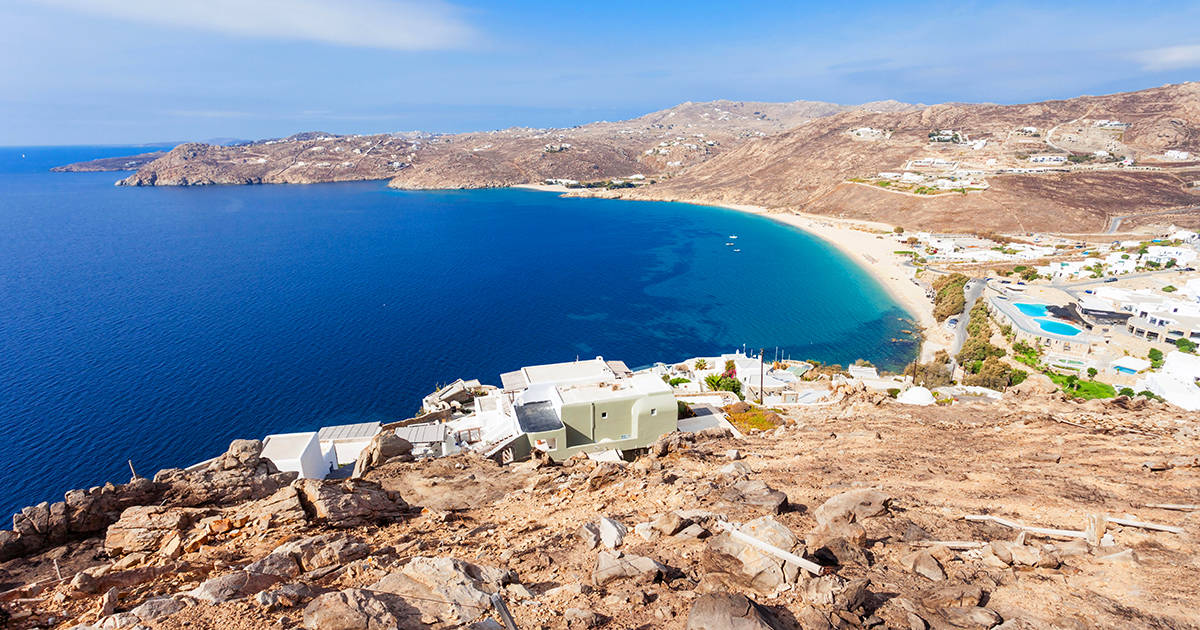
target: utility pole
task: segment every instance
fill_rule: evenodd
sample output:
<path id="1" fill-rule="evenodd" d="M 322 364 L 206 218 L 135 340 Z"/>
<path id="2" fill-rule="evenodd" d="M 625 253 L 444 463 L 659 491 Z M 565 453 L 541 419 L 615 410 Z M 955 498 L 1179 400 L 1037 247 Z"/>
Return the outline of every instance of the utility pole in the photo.
<path id="1" fill-rule="evenodd" d="M 765 348 L 760 348 L 760 372 L 759 403 L 760 405 L 764 404 L 765 396 L 764 392 L 765 388 L 764 378 L 765 374 L 765 367 L 763 353 L 765 352 Z"/>

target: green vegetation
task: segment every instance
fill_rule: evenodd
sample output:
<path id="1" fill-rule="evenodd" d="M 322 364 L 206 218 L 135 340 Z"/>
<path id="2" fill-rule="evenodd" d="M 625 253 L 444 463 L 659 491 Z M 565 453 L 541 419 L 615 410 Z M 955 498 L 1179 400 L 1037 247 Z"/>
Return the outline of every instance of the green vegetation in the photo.
<path id="1" fill-rule="evenodd" d="M 707 361 L 702 358 L 696 361 L 695 366 L 696 370 L 705 370 L 708 366 Z"/>
<path id="2" fill-rule="evenodd" d="M 1089 367 L 1087 370 L 1087 375 L 1090 380 L 1094 380 L 1098 373 L 1097 369 L 1093 367 Z"/>
<path id="3" fill-rule="evenodd" d="M 1167 285 L 1162 288 L 1162 291 L 1167 293 L 1171 293 L 1177 291 L 1176 287 L 1172 285 Z"/>
<path id="4" fill-rule="evenodd" d="M 950 359 L 949 355 L 944 351 L 938 351 L 930 363 L 920 363 L 915 361 L 907 365 L 904 370 L 904 375 L 912 377 L 915 384 L 930 388 L 950 385 L 952 381 Z"/>
<path id="5" fill-rule="evenodd" d="M 744 403 L 738 403 L 724 407 L 724 411 L 728 414 L 730 422 L 742 433 L 748 433 L 752 430 L 770 430 L 782 425 L 784 421 L 780 415 L 772 410 L 754 407 Z"/>
<path id="6" fill-rule="evenodd" d="M 1175 341 L 1176 348 L 1185 353 L 1192 354 L 1196 353 L 1197 344 L 1189 339 L 1181 337 Z"/>
<path id="7" fill-rule="evenodd" d="M 901 234 L 905 232 L 904 228 L 900 226 L 896 226 L 895 228 L 894 226 L 893 232 L 896 234 Z"/>
<path id="8" fill-rule="evenodd" d="M 729 391 L 735 393 L 740 399 L 744 397 L 741 390 L 741 383 L 735 378 L 731 376 L 713 374 L 705 377 L 705 383 L 711 391 Z"/>
<path id="9" fill-rule="evenodd" d="M 690 405 L 682 401 L 677 401 L 678 418 L 683 419 L 693 417 L 695 414 Z"/>
<path id="10" fill-rule="evenodd" d="M 1151 367 L 1155 369 L 1161 368 L 1163 364 L 1164 358 L 1162 351 L 1156 348 L 1151 348 L 1148 353 L 1147 357 L 1151 362 Z"/>
<path id="11" fill-rule="evenodd" d="M 684 377 L 677 377 L 669 380 L 668 383 L 670 386 L 674 387 L 684 383 L 688 383 L 692 381 Z"/>
<path id="12" fill-rule="evenodd" d="M 1095 159 L 1095 155 L 1073 155 L 1068 156 L 1068 161 L 1075 164 L 1080 164 L 1090 162 Z"/>
<path id="13" fill-rule="evenodd" d="M 1080 380 L 1077 375 L 1064 375 L 1052 372 L 1046 372 L 1047 376 L 1065 392 L 1075 397 L 1089 400 L 1093 399 L 1112 398 L 1116 396 L 1116 389 L 1111 385 L 1095 381 Z"/>
<path id="14" fill-rule="evenodd" d="M 1132 397 L 1136 395 L 1136 392 L 1132 388 L 1126 387 L 1122 387 L 1118 392 L 1119 395 L 1128 397 Z"/>
<path id="15" fill-rule="evenodd" d="M 965 301 L 964 288 L 969 279 L 966 275 L 959 273 L 954 273 L 941 276 L 933 281 L 932 286 L 936 293 L 935 298 L 934 315 L 937 321 L 941 322 L 954 315 L 961 313 L 965 307 Z"/>
<path id="16" fill-rule="evenodd" d="M 890 186 L 892 182 L 884 180 L 882 181 L 875 182 L 877 186 L 886 188 Z"/>

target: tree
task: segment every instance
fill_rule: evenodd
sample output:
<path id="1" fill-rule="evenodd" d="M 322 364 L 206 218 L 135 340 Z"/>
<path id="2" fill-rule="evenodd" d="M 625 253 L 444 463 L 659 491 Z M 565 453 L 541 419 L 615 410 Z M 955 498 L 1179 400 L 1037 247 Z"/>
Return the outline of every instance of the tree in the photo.
<path id="1" fill-rule="evenodd" d="M 1197 347 L 1196 343 L 1187 338 L 1182 337 L 1176 340 L 1175 344 L 1178 349 L 1184 353 L 1193 354 L 1195 353 Z"/>
<path id="2" fill-rule="evenodd" d="M 1133 389 L 1128 387 L 1124 387 L 1119 390 L 1119 395 L 1128 397 L 1132 397 L 1136 395 L 1136 393 Z"/>
<path id="3" fill-rule="evenodd" d="M 980 386 L 999 391 L 1006 389 L 1010 385 L 1013 370 L 1008 364 L 995 357 L 990 357 L 982 361 L 977 373 L 964 379 L 965 384 Z"/>
<path id="4" fill-rule="evenodd" d="M 1156 369 L 1161 367 L 1163 363 L 1163 355 L 1162 351 L 1156 348 L 1151 348 L 1148 353 L 1147 357 L 1151 362 L 1151 366 Z"/>
<path id="5" fill-rule="evenodd" d="M 971 336 L 965 342 L 957 357 L 959 363 L 965 365 L 972 362 L 985 360 L 989 357 L 1003 357 L 1006 351 L 993 345 L 985 339 L 978 336 Z"/>
<path id="6" fill-rule="evenodd" d="M 722 375 L 711 374 L 705 378 L 705 384 L 713 391 L 729 391 L 737 394 L 740 399 L 742 397 L 741 388 L 741 382 L 734 378 Z"/>
<path id="7" fill-rule="evenodd" d="M 1094 380 L 1098 373 L 1097 369 L 1093 367 L 1087 368 L 1087 373 L 1090 380 Z"/>
<path id="8" fill-rule="evenodd" d="M 1078 389 L 1078 380 L 1079 380 L 1077 375 L 1071 374 L 1073 375 L 1068 375 L 1065 381 L 1066 388 L 1071 391 L 1074 391 Z"/>
<path id="9" fill-rule="evenodd" d="M 698 370 L 703 370 L 707 368 L 707 361 L 702 358 L 695 361 L 695 368 Z"/>
<path id="10" fill-rule="evenodd" d="M 905 231 L 903 227 L 899 226 L 896 226 L 893 230 L 893 232 L 897 234 L 901 234 Z"/>

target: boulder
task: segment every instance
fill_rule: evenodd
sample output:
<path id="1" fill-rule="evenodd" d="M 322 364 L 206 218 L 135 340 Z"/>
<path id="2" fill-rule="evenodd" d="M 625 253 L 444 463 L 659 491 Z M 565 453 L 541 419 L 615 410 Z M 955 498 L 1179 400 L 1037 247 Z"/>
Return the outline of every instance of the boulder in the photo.
<path id="1" fill-rule="evenodd" d="M 761 480 L 742 480 L 734 483 L 722 494 L 722 498 L 727 501 L 749 505 L 765 507 L 771 513 L 778 514 L 782 512 L 788 501 L 786 494 L 772 488 Z"/>
<path id="2" fill-rule="evenodd" d="M 987 630 L 1001 623 L 1002 619 L 1000 615 L 991 609 L 977 606 L 970 607 L 949 607 L 940 611 L 947 622 L 956 627 L 974 630 L 978 629 Z"/>
<path id="3" fill-rule="evenodd" d="M 245 570 L 250 572 L 275 576 L 286 579 L 299 577 L 303 570 L 291 554 L 273 552 L 263 558 L 246 566 Z"/>
<path id="4" fill-rule="evenodd" d="M 635 578 L 642 581 L 654 581 L 660 579 L 668 573 L 668 567 L 648 557 L 609 551 L 601 551 L 598 556 L 596 565 L 592 575 L 592 582 L 599 587 L 624 578 Z"/>
<path id="5" fill-rule="evenodd" d="M 707 593 L 696 599 L 689 610 L 686 626 L 687 630 L 774 630 L 778 627 L 770 614 L 751 600 L 740 594 L 722 593 Z"/>
<path id="6" fill-rule="evenodd" d="M 390 574 L 368 588 L 373 591 L 389 593 L 411 598 L 414 606 L 424 614 L 448 623 L 465 623 L 491 607 L 490 595 L 500 591 L 507 585 L 516 582 L 516 576 L 511 571 L 478 565 L 449 557 L 417 557 L 410 560 L 400 571 Z"/>
<path id="7" fill-rule="evenodd" d="M 187 471 L 180 469 L 165 469 L 156 474 L 154 482 L 165 488 L 163 493 L 166 504 L 187 507 L 218 505 L 231 505 L 266 498 L 292 482 L 298 477 L 296 472 L 280 472 L 270 460 L 261 458 L 262 443 L 257 440 L 234 440 L 226 452 L 201 468 Z"/>
<path id="8" fill-rule="evenodd" d="M 656 518 L 652 523 L 653 528 L 666 536 L 674 535 L 688 525 L 688 521 L 675 512 L 667 512 Z"/>
<path id="9" fill-rule="evenodd" d="M 578 536 L 583 542 L 587 549 L 594 549 L 600 544 L 599 526 L 595 523 L 584 523 L 576 532 Z"/>
<path id="10" fill-rule="evenodd" d="M 269 610 L 294 607 L 314 597 L 316 591 L 308 584 L 288 583 L 269 590 L 261 591 L 254 596 L 255 603 Z"/>
<path id="11" fill-rule="evenodd" d="M 352 478 L 357 479 L 361 478 L 368 472 L 394 458 L 401 457 L 411 457 L 413 447 L 411 443 L 397 435 L 394 430 L 385 430 L 376 435 L 356 460 Z"/>
<path id="12" fill-rule="evenodd" d="M 927 589 L 917 594 L 917 599 L 921 605 L 931 610 L 939 610 L 950 607 L 973 607 L 978 605 L 983 597 L 983 590 L 977 586 L 967 585 L 948 585 Z"/>
<path id="13" fill-rule="evenodd" d="M 314 599 L 306 606 L 303 616 L 303 627 L 309 630 L 394 630 L 399 627 L 403 618 L 407 616 L 418 616 L 419 612 L 401 598 L 393 594 L 373 592 L 370 590 L 350 588 L 321 595 Z"/>
<path id="14" fill-rule="evenodd" d="M 918 550 L 902 557 L 900 561 L 902 566 L 907 570 L 932 580 L 937 581 L 945 580 L 946 576 L 942 567 L 938 560 L 933 557 L 928 550 Z"/>
<path id="15" fill-rule="evenodd" d="M 869 587 L 870 583 L 869 579 L 861 579 L 850 581 L 836 575 L 824 575 L 809 580 L 805 583 L 804 590 L 805 601 L 811 604 L 846 611 L 853 611 L 863 606 L 870 597 Z"/>
<path id="16" fill-rule="evenodd" d="M 295 524 L 302 524 L 307 522 L 307 515 L 296 488 L 290 485 L 278 490 L 269 496 L 259 500 L 247 503 L 238 508 L 237 516 L 252 523 L 259 529 L 264 530 L 284 525 Z"/>
<path id="17" fill-rule="evenodd" d="M 185 594 L 201 602 L 212 604 L 221 603 L 250 596 L 274 585 L 281 580 L 278 576 L 242 571 L 238 571 L 218 577 L 207 580 Z"/>
<path id="18" fill-rule="evenodd" d="M 733 538 L 727 533 L 723 532 L 708 539 L 708 552 L 720 554 L 736 559 L 741 572 L 748 580 L 750 586 L 762 592 L 774 591 L 786 583 L 793 582 L 798 578 L 799 571 L 797 567 L 761 550 Z M 803 555 L 803 548 L 797 548 L 800 541 L 786 526 L 778 522 L 771 516 L 764 516 L 740 526 L 739 531 L 763 542 L 784 550 Z"/>
<path id="19" fill-rule="evenodd" d="M 295 486 L 302 502 L 307 506 L 312 518 L 333 527 L 346 528 L 390 522 L 402 516 L 408 507 L 398 493 L 385 490 L 379 484 L 359 479 L 336 481 L 305 479 L 297 481 Z"/>
<path id="20" fill-rule="evenodd" d="M 281 544 L 270 555 L 292 558 L 302 571 L 312 571 L 326 567 L 342 565 L 366 557 L 370 551 L 369 547 L 356 538 L 348 536 L 339 536 L 335 534 L 323 534 Z"/>
<path id="21" fill-rule="evenodd" d="M 108 528 L 105 538 L 105 548 L 111 554 L 121 555 L 133 552 L 154 552 L 159 550 L 171 535 L 180 537 L 196 522 L 203 511 L 185 508 L 154 506 L 135 506 L 125 510 L 119 519 Z"/>
<path id="22" fill-rule="evenodd" d="M 130 611 L 135 616 L 142 622 L 150 622 L 176 613 L 186 607 L 184 603 L 178 599 L 171 597 L 155 597 L 147 600 Z"/>
<path id="23" fill-rule="evenodd" d="M 611 550 L 620 547 L 628 530 L 624 525 L 613 519 L 606 517 L 601 517 L 597 524 L 601 544 Z"/>
<path id="24" fill-rule="evenodd" d="M 819 525 L 839 521 L 850 523 L 859 521 L 885 513 L 890 497 L 882 492 L 872 489 L 859 489 L 841 493 L 829 499 L 815 510 L 813 514 Z"/>

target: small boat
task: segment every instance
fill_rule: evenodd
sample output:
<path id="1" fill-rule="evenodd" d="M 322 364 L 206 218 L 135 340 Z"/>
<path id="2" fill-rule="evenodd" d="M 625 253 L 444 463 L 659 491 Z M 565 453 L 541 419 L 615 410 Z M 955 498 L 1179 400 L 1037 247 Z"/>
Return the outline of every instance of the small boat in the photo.
<path id="1" fill-rule="evenodd" d="M 741 252 L 741 250 L 740 248 L 736 248 L 732 251 L 737 252 Z"/>
<path id="2" fill-rule="evenodd" d="M 728 246 L 732 246 L 736 243 L 730 242 L 728 242 L 724 245 Z"/>
<path id="3" fill-rule="evenodd" d="M 735 239 L 740 238 L 736 235 L 730 235 L 729 238 L 731 239 Z"/>

